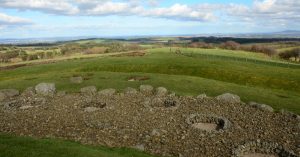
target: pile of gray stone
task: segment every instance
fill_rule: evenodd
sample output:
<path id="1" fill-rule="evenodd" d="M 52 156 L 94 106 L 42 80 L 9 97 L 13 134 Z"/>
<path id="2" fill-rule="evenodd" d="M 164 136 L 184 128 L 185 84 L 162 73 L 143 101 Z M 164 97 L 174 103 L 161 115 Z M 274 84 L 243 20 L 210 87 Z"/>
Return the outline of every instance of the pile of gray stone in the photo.
<path id="1" fill-rule="evenodd" d="M 282 146 L 277 143 L 272 142 L 268 142 L 262 141 L 258 139 L 259 140 L 253 141 L 248 141 L 243 144 L 238 146 L 237 148 L 233 150 L 232 155 L 233 153 L 232 157 L 242 157 L 247 154 L 253 154 L 258 153 L 262 154 L 271 155 L 282 157 L 299 157 L 293 153 L 295 152 L 290 151 L 286 149 Z"/>

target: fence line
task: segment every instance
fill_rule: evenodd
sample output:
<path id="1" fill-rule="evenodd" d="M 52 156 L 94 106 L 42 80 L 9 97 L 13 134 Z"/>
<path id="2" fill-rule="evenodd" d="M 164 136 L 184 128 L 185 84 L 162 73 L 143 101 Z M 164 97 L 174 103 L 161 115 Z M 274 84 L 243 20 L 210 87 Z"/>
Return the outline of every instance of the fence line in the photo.
<path id="1" fill-rule="evenodd" d="M 207 59 L 215 58 L 220 59 L 225 59 L 235 61 L 242 61 L 251 63 L 267 65 L 282 67 L 296 69 L 300 69 L 300 63 L 299 65 L 295 64 L 285 63 L 271 61 L 257 60 L 259 59 L 246 58 L 230 56 L 224 56 L 209 54 L 205 54 L 189 52 L 190 53 L 180 52 L 181 53 L 176 52 L 174 53 L 179 54 L 188 57 L 199 57 Z"/>

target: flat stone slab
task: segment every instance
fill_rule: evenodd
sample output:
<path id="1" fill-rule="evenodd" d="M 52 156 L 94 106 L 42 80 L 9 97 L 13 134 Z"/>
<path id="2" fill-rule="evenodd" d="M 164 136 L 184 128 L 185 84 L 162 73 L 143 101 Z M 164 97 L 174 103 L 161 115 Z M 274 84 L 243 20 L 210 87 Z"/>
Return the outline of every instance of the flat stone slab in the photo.
<path id="1" fill-rule="evenodd" d="M 217 124 L 211 123 L 196 123 L 191 125 L 193 126 L 191 127 L 202 130 L 206 131 L 210 132 L 208 131 L 213 131 L 217 130 L 218 126 Z"/>
<path id="2" fill-rule="evenodd" d="M 87 107 L 83 110 L 86 112 L 94 112 L 99 110 L 99 108 L 95 107 Z"/>
<path id="3" fill-rule="evenodd" d="M 33 106 L 27 105 L 26 106 L 22 106 L 18 109 L 25 110 L 29 109 L 34 107 Z"/>

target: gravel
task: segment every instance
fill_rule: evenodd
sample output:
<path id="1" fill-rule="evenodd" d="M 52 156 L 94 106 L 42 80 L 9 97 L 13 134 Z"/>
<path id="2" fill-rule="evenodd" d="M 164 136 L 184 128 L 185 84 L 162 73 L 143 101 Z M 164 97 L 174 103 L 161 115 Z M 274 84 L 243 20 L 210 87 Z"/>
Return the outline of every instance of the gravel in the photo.
<path id="1" fill-rule="evenodd" d="M 21 135 L 39 137 L 52 137 L 78 141 L 84 144 L 102 145 L 110 147 L 124 147 L 135 148 L 153 154 L 163 156 L 198 157 L 225 157 L 238 156 L 240 152 L 247 153 L 251 148 L 251 140 L 255 146 L 254 152 L 248 153 L 275 153 L 268 148 L 271 147 L 288 152 L 294 152 L 298 157 L 300 154 L 299 143 L 300 131 L 299 122 L 296 117 L 284 114 L 262 110 L 237 101 L 224 101 L 214 98 L 200 98 L 169 95 L 157 97 L 156 93 L 146 95 L 132 88 L 128 88 L 124 91 L 128 94 L 118 93 L 109 96 L 103 95 L 84 95 L 79 93 L 69 94 L 62 97 L 42 97 L 36 94 L 29 96 L 21 95 L 4 101 L 9 105 L 3 106 L 0 105 L 0 132 Z M 221 119 L 231 123 L 224 131 L 211 132 L 203 131 L 200 129 L 194 129 L 190 124 L 186 123 L 187 118 L 193 114 L 199 116 L 212 117 L 222 123 Z M 261 147 L 265 141 L 272 144 L 265 147 Z M 205 119 L 199 122 L 210 122 Z"/>

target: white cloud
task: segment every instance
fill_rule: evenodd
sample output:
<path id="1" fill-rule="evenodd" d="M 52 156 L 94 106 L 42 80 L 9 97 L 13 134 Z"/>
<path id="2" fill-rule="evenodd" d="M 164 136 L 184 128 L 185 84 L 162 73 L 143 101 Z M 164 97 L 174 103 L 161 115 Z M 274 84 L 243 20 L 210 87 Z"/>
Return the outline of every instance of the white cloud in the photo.
<path id="1" fill-rule="evenodd" d="M 0 0 L 0 6 L 7 8 L 15 8 L 21 10 L 36 10 L 44 12 L 52 13 L 57 14 L 75 14 L 79 12 L 79 9 L 75 6 L 70 3 L 70 1 L 64 0 L 20 0 Z"/>
<path id="2" fill-rule="evenodd" d="M 21 25 L 31 24 L 31 21 L 27 19 L 22 18 L 13 16 L 10 16 L 6 14 L 2 13 L 0 13 L 0 26 L 4 27 L 5 26 Z"/>
<path id="3" fill-rule="evenodd" d="M 197 21 L 210 21 L 216 18 L 215 17 L 213 14 L 213 12 L 209 12 L 203 11 L 199 9 L 191 7 L 186 5 L 178 4 L 174 4 L 174 5 L 168 8 L 157 8 L 148 10 L 142 13 L 142 15 L 147 16 L 154 17 L 158 17 L 176 19 L 182 20 Z"/>
<path id="4" fill-rule="evenodd" d="M 97 16 L 111 15 L 130 16 L 140 16 L 160 18 L 164 18 L 180 20 L 197 21 L 209 21 L 214 19 L 213 11 L 204 10 L 199 8 L 181 4 L 175 4 L 169 7 L 165 7 L 161 8 L 157 7 L 161 0 L 148 0 L 144 1 L 138 0 L 125 0 L 121 1 L 103 0 L 77 0 L 73 1 L 67 0 L 26 0 L 28 1 L 20 0 L 0 0 L 0 7 L 9 8 L 13 8 L 21 10 L 35 10 L 43 12 L 62 15 Z M 145 7 L 145 3 L 149 5 L 149 7 Z"/>
<path id="5" fill-rule="evenodd" d="M 168 7 L 160 7 L 159 5 L 162 0 L 25 0 L 0 0 L 0 8 L 12 8 L 20 10 L 31 10 L 60 15 L 79 16 L 105 16 L 109 15 L 128 16 L 136 16 L 171 19 L 182 21 L 217 21 L 215 19 L 233 22 L 260 23 L 271 23 L 273 24 L 277 22 L 281 25 L 287 25 L 290 23 L 300 24 L 300 0 L 253 0 L 253 5 L 251 6 L 234 3 L 230 4 L 208 3 L 204 3 L 192 5 L 180 4 L 174 4 Z"/>
<path id="6" fill-rule="evenodd" d="M 228 15 L 228 19 L 235 19 L 236 21 L 243 22 L 250 22 L 265 26 L 268 25 L 272 26 L 279 25 L 286 26 L 291 25 L 295 26 L 296 25 L 300 25 L 300 1 L 298 0 L 254 0 L 253 5 L 251 6 L 232 4 L 228 7 L 227 11 Z"/>

